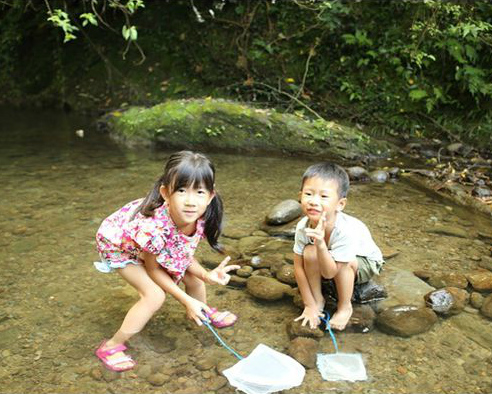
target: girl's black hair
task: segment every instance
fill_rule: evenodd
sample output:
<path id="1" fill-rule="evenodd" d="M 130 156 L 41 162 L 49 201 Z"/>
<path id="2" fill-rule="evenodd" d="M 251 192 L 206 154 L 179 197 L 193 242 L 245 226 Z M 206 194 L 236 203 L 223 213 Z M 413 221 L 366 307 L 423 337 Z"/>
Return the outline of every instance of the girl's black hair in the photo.
<path id="1" fill-rule="evenodd" d="M 164 171 L 133 215 L 134 218 L 138 212 L 147 217 L 152 217 L 155 209 L 163 205 L 164 201 L 160 192 L 160 187 L 165 186 L 170 194 L 181 188 L 186 188 L 191 186 L 195 188 L 205 187 L 210 193 L 216 193 L 208 206 L 204 215 L 205 224 L 204 228 L 204 232 L 208 242 L 213 249 L 222 252 L 222 247 L 217 243 L 222 230 L 223 210 L 223 204 L 220 195 L 214 190 L 215 180 L 215 169 L 212 163 L 205 155 L 188 151 L 181 151 L 175 153 L 170 156 L 164 167 Z"/>

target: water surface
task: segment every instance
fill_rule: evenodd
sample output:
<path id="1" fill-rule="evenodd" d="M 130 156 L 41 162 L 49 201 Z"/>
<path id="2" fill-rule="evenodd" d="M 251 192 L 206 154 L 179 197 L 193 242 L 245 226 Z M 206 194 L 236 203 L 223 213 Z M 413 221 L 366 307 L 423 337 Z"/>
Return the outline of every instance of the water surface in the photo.
<path id="1" fill-rule="evenodd" d="M 135 151 L 122 148 L 95 130 L 87 119 L 49 111 L 37 112 L 2 110 L 0 130 L 0 174 L 2 189 L 0 224 L 3 257 L 0 261 L 0 392 L 18 393 L 153 392 L 233 392 L 214 369 L 197 368 L 197 361 L 212 357 L 220 360 L 220 367 L 234 364 L 235 359 L 219 346 L 205 329 L 197 329 L 185 319 L 183 307 L 170 298 L 144 330 L 131 341 L 131 353 L 139 362 L 139 369 L 116 376 L 105 371 L 92 353 L 95 347 L 118 328 L 127 310 L 136 300 L 135 292 L 116 275 L 103 275 L 93 269 L 92 262 L 98 257 L 95 250 L 94 235 L 102 219 L 130 200 L 145 196 L 170 152 Z M 375 330 L 368 334 L 340 333 L 337 338 L 343 351 L 363 353 L 370 379 L 366 382 L 344 383 L 323 382 L 317 370 L 309 370 L 302 387 L 290 390 L 295 393 L 313 392 L 484 393 L 492 391 L 492 358 L 490 341 L 480 339 L 472 327 L 491 330 L 491 323 L 471 307 L 456 317 L 441 320 L 430 332 L 407 339 L 387 335 Z M 398 250 L 400 254 L 388 262 L 388 269 L 427 269 L 466 272 L 477 268 L 477 260 L 488 253 L 488 245 L 476 238 L 478 231 L 492 233 L 492 226 L 489 219 L 473 211 L 446 203 L 401 181 L 393 184 L 370 184 L 352 185 L 347 211 L 365 221 L 381 248 Z M 297 199 L 300 177 L 311 161 L 304 159 L 240 156 L 216 153 L 210 155 L 217 169 L 217 186 L 224 200 L 228 228 L 240 229 L 249 234 L 258 230 L 265 215 L 273 205 L 287 198 Z M 254 301 L 243 289 L 209 287 L 209 304 L 238 312 L 240 319 L 234 328 L 222 331 L 224 338 L 240 352 L 247 354 L 262 342 L 285 353 L 290 343 L 284 325 L 300 313 L 290 299 L 270 303 Z M 471 236 L 465 239 L 428 233 L 424 230 L 436 222 L 465 229 Z M 148 374 L 168 376 L 162 387 L 150 384 Z M 328 336 L 321 340 L 322 351 L 333 350 Z M 77 129 L 85 130 L 84 139 L 75 135 Z"/>

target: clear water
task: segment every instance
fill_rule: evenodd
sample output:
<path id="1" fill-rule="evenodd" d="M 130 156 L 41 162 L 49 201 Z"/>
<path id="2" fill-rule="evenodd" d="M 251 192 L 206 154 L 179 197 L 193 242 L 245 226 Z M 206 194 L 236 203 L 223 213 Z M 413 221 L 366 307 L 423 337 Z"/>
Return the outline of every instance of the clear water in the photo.
<path id="1" fill-rule="evenodd" d="M 98 133 L 87 119 L 54 112 L 0 110 L 0 178 L 2 194 L 0 209 L 0 245 L 3 251 L 0 266 L 0 392 L 18 393 L 153 392 L 234 392 L 213 369 L 197 368 L 199 360 L 210 358 L 223 369 L 234 364 L 236 359 L 216 344 L 206 328 L 199 329 L 186 320 L 183 308 L 170 298 L 144 330 L 131 341 L 129 352 L 139 361 L 137 370 L 118 375 L 106 372 L 92 353 L 101 340 L 112 335 L 137 296 L 117 275 L 103 275 L 93 269 L 92 263 L 96 258 L 94 235 L 102 219 L 128 201 L 145 195 L 160 171 L 168 152 L 134 151 L 114 144 L 106 135 Z M 314 392 L 469 393 L 492 393 L 492 323 L 469 308 L 456 317 L 443 319 L 428 333 L 407 339 L 390 336 L 376 331 L 366 334 L 338 333 L 339 345 L 344 352 L 363 353 L 369 381 L 354 383 L 323 381 L 317 370 L 308 370 L 303 386 L 290 390 L 294 393 Z M 385 185 L 366 184 L 352 186 L 347 211 L 366 222 L 382 248 L 398 249 L 401 254 L 388 262 L 400 270 L 429 269 L 465 272 L 477 268 L 476 259 L 488 253 L 489 246 L 477 240 L 477 231 L 492 233 L 490 219 L 475 212 L 443 202 L 434 196 L 415 189 L 404 181 Z M 241 156 L 216 153 L 210 155 L 218 171 L 217 185 L 225 203 L 227 226 L 249 232 L 257 230 L 265 215 L 273 205 L 287 198 L 296 198 L 301 174 L 312 161 L 304 159 Z M 284 323 L 300 314 L 290 299 L 269 303 L 256 301 L 242 289 L 210 287 L 209 304 L 238 312 L 240 319 L 233 328 L 221 332 L 225 340 L 243 354 L 249 354 L 260 342 L 285 353 L 290 345 Z M 429 234 L 424 229 L 435 221 L 468 230 L 470 238 L 466 239 Z M 149 375 L 165 376 L 162 386 L 151 385 Z M 321 342 L 321 351 L 331 352 L 331 341 L 327 335 Z M 85 129 L 85 138 L 76 137 L 77 129 Z"/>

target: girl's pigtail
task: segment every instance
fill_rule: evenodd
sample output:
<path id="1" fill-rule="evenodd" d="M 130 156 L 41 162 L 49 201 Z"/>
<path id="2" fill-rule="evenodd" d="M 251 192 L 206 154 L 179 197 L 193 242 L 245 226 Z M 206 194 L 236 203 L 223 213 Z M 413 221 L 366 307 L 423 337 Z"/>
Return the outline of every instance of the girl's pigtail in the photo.
<path id="1" fill-rule="evenodd" d="M 162 184 L 162 180 L 160 178 L 154 185 L 151 191 L 147 195 L 139 206 L 132 215 L 131 220 L 139 213 L 146 217 L 152 217 L 155 209 L 163 205 L 164 201 L 162 197 L 160 192 L 160 188 Z"/>
<path id="2" fill-rule="evenodd" d="M 204 232 L 208 242 L 213 249 L 223 254 L 223 248 L 218 244 L 218 239 L 222 231 L 223 209 L 223 204 L 220 195 L 216 192 L 214 197 L 208 206 L 204 216 L 205 222 Z"/>

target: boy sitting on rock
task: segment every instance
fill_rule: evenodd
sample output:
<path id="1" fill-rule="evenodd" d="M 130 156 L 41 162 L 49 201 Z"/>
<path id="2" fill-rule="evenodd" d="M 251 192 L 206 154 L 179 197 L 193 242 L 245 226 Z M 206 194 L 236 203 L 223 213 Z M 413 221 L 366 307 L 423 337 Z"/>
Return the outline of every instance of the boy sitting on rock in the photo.
<path id="1" fill-rule="evenodd" d="M 330 321 L 331 328 L 343 331 L 352 314 L 351 299 L 354 287 L 354 281 L 358 284 L 367 282 L 374 275 L 378 275 L 384 264 L 382 253 L 373 240 L 367 226 L 359 220 L 342 212 L 346 204 L 349 185 L 349 178 L 344 169 L 335 164 L 324 162 L 309 167 L 303 175 L 300 194 L 301 209 L 306 216 L 300 220 L 296 228 L 294 250 L 294 272 L 305 308 L 300 316 L 295 321 L 302 319 L 302 325 L 308 323 L 314 330 L 320 323 L 320 316 L 322 316 L 325 302 L 321 289 L 321 278 L 334 280 L 337 291 L 337 310 Z"/>

